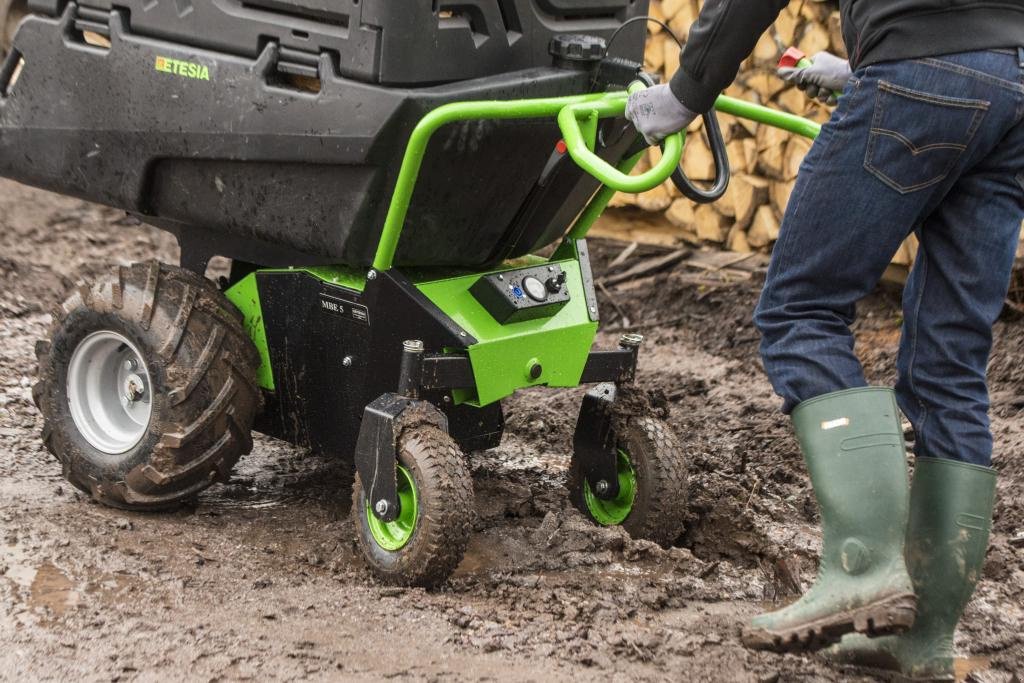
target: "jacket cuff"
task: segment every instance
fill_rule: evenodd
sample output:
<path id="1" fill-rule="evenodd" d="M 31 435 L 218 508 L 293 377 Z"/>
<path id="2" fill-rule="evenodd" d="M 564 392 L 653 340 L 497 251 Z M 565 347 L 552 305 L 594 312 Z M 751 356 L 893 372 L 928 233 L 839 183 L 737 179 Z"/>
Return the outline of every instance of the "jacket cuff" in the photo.
<path id="1" fill-rule="evenodd" d="M 692 112 L 703 114 L 711 110 L 720 93 L 689 76 L 684 69 L 680 67 L 671 79 L 669 85 L 672 92 L 681 103 Z"/>

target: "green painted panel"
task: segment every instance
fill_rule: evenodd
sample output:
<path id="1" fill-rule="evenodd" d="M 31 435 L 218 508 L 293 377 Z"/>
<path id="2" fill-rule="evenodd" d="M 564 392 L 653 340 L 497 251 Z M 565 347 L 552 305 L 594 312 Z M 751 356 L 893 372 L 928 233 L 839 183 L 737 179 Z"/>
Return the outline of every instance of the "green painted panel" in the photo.
<path id="1" fill-rule="evenodd" d="M 479 341 L 468 349 L 477 386 L 475 397 L 468 392 L 455 392 L 455 401 L 484 406 L 510 395 L 519 389 L 535 385 L 569 387 L 578 385 L 597 330 L 597 323 L 591 321 L 586 306 L 583 283 L 579 263 L 574 260 L 557 261 L 565 273 L 571 299 L 558 313 L 548 318 L 501 325 L 481 306 L 468 290 L 482 274 L 476 274 L 432 281 L 419 282 L 416 286 L 447 315 Z M 535 380 L 528 375 L 529 366 L 535 361 L 542 366 L 542 374 Z"/>
<path id="2" fill-rule="evenodd" d="M 275 389 L 264 323 L 256 280 L 256 273 L 251 273 L 224 292 L 226 296 L 244 315 L 244 324 L 247 331 L 257 348 L 261 359 L 261 364 L 258 370 L 257 377 L 259 385 L 263 388 L 271 391 Z"/>

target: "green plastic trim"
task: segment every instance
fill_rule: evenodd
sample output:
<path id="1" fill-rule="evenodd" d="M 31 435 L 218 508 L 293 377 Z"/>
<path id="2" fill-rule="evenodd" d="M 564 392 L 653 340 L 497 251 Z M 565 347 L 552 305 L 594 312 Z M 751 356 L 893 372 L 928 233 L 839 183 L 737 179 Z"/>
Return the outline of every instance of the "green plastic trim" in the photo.
<path id="1" fill-rule="evenodd" d="M 400 508 L 398 517 L 393 522 L 384 522 L 377 518 L 374 514 L 369 501 L 366 502 L 366 514 L 368 527 L 374 540 L 382 549 L 393 552 L 401 549 L 407 545 L 413 537 L 418 519 L 418 494 L 413 477 L 406 467 L 398 465 L 396 469 L 397 485 L 397 491 Z"/>
<path id="2" fill-rule="evenodd" d="M 619 493 L 614 499 L 606 500 L 597 497 L 591 489 L 589 484 L 585 479 L 583 485 L 583 497 L 588 510 L 595 521 L 604 526 L 615 526 L 623 523 L 632 511 L 635 500 L 637 484 L 636 476 L 629 457 L 627 453 L 620 449 L 618 453 L 617 464 L 617 476 L 619 484 Z"/>
<path id="3" fill-rule="evenodd" d="M 484 406 L 506 397 L 523 388 L 538 385 L 558 387 L 574 387 L 578 385 L 597 332 L 597 323 L 591 320 L 587 306 L 580 263 L 573 257 L 549 263 L 561 267 L 567 278 L 565 284 L 571 300 L 551 317 L 504 324 L 499 324 L 469 291 L 482 274 L 476 273 L 416 283 L 416 287 L 446 315 L 478 341 L 468 349 L 476 384 L 475 391 L 460 390 L 452 393 L 455 402 Z M 529 376 L 528 367 L 533 358 L 542 366 L 542 374 L 536 378 Z M 492 271 L 502 272 L 508 268 Z"/>
<path id="4" fill-rule="evenodd" d="M 600 159 L 591 151 L 597 119 L 604 117 L 621 116 L 626 108 L 627 91 L 559 97 L 502 101 L 474 101 L 449 103 L 433 110 L 424 116 L 413 130 L 402 163 L 373 264 L 374 268 L 383 271 L 391 268 L 427 146 L 433 134 L 444 125 L 463 120 L 543 118 L 557 116 L 570 155 L 586 170 L 605 182 L 623 191 L 638 192 L 649 190 L 667 179 L 678 163 L 683 144 L 681 134 L 672 135 L 667 142 L 666 160 L 641 176 L 627 176 Z M 642 88 L 643 84 L 633 84 L 630 89 Z M 586 121 L 581 128 L 580 117 Z"/>
<path id="5" fill-rule="evenodd" d="M 242 312 L 246 331 L 258 350 L 261 362 L 257 372 L 258 385 L 272 392 L 275 388 L 269 352 L 256 279 L 256 273 L 251 273 L 224 292 L 225 296 Z"/>

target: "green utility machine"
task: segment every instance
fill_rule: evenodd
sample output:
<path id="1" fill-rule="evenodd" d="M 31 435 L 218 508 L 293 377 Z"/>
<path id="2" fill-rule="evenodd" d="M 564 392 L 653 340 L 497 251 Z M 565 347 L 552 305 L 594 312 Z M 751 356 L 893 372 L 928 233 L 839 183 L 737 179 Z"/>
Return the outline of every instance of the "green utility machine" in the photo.
<path id="1" fill-rule="evenodd" d="M 104 504 L 135 510 L 167 508 L 191 499 L 215 481 L 226 481 L 239 457 L 252 449 L 252 429 L 350 461 L 356 473 L 351 514 L 360 546 L 373 573 L 386 582 L 431 586 L 446 580 L 466 551 L 473 515 L 473 486 L 464 454 L 497 446 L 504 428 L 500 400 L 523 388 L 593 385 L 579 411 L 568 486 L 576 507 L 600 525 L 621 525 L 634 536 L 670 545 L 682 532 L 687 498 L 685 449 L 633 386 L 642 337 L 626 333 L 614 349 L 593 349 L 601 317 L 585 237 L 615 191 L 643 192 L 671 178 L 688 198 L 711 202 L 724 192 L 730 171 L 714 113 L 704 118 L 719 173 L 710 190 L 693 187 L 679 170 L 685 135 L 669 136 L 659 162 L 640 175 L 628 175 L 647 147 L 623 116 L 627 93 L 652 84 L 641 70 L 646 2 L 630 0 L 531 0 L 327 3 L 301 0 L 195 3 L 179 0 L 31 0 L 0 70 L 0 175 L 122 209 L 178 237 L 180 266 L 152 262 L 118 266 L 94 283 L 80 285 L 55 311 L 49 338 L 39 343 L 35 399 L 45 419 L 43 439 L 71 483 Z M 815 137 L 816 124 L 724 96 L 717 109 Z M 213 255 L 231 259 L 230 275 L 215 283 L 204 276 Z"/>

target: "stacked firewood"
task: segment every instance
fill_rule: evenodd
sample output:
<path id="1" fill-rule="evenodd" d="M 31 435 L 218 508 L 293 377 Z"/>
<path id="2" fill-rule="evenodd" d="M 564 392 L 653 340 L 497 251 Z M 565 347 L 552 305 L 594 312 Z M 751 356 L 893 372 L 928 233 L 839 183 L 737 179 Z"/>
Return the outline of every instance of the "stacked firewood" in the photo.
<path id="1" fill-rule="evenodd" d="M 663 216 L 658 220 L 672 225 L 659 233 L 692 244 L 714 244 L 738 252 L 767 251 L 777 236 L 780 222 L 802 161 L 811 144 L 807 139 L 766 125 L 718 114 L 728 149 L 732 179 L 725 197 L 711 205 L 697 205 L 683 198 L 670 181 L 644 194 L 618 194 L 613 200 L 612 207 L 634 207 Z M 780 79 L 775 72 L 779 57 L 788 46 L 796 46 L 811 56 L 824 49 L 845 57 L 836 0 L 793 0 L 760 40 L 726 94 L 803 116 L 822 123 L 828 119 L 832 108 L 806 97 L 803 92 Z M 679 47 L 667 30 L 650 22 L 645 69 L 668 80 L 679 67 Z M 716 170 L 700 119 L 689 128 L 683 162 L 684 171 L 693 181 L 711 181 Z M 651 0 L 651 15 L 664 20 L 678 38 L 684 42 L 704 0 Z M 913 257 L 912 245 L 905 245 L 893 263 L 908 265 Z M 643 170 L 658 160 L 659 150 L 651 148 L 637 170 Z M 619 232 L 628 231 L 629 221 L 612 221 Z M 641 222 L 639 230 L 650 232 L 650 221 Z M 622 234 L 624 238 L 651 241 L 635 235 Z"/>

